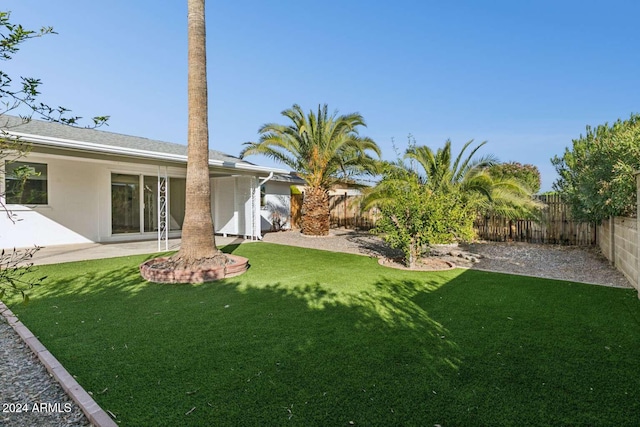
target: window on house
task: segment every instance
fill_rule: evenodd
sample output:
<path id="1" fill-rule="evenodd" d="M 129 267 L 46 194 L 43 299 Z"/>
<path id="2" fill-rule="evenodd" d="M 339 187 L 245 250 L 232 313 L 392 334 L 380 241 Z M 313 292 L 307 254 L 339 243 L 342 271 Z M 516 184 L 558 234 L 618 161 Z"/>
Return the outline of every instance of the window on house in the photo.
<path id="1" fill-rule="evenodd" d="M 44 205 L 48 204 L 48 193 L 47 182 L 48 176 L 46 164 L 14 161 L 5 163 L 5 183 L 6 203 L 11 204 L 38 205 Z"/>
<path id="2" fill-rule="evenodd" d="M 260 204 L 261 208 L 264 208 L 266 205 L 266 189 L 265 185 L 261 185 L 263 186 L 260 186 Z"/>

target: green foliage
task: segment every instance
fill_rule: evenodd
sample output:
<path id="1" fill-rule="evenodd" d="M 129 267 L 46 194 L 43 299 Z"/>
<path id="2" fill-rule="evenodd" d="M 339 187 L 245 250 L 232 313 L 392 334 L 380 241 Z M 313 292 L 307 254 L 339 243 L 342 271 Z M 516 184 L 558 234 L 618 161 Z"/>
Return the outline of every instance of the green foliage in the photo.
<path id="1" fill-rule="evenodd" d="M 473 235 L 473 211 L 468 203 L 465 203 L 461 194 L 457 192 L 440 192 L 434 191 L 423 183 L 418 175 L 402 167 L 390 166 L 376 189 L 365 198 L 365 203 L 374 204 L 379 208 L 381 215 L 373 231 L 382 235 L 383 239 L 394 248 L 403 250 L 406 265 L 413 268 L 423 253 L 431 244 L 446 243 L 459 240 L 469 240 Z"/>
<path id="2" fill-rule="evenodd" d="M 479 144 L 465 157 L 465 152 L 473 142 L 473 140 L 467 141 L 454 161 L 451 151 L 451 141 L 447 140 L 442 148 L 438 148 L 436 152 L 426 146 L 416 146 L 414 141 L 406 151 L 405 158 L 417 163 L 422 169 L 422 179 L 424 184 L 435 192 L 448 192 L 460 189 L 464 192 L 476 191 L 488 194 L 490 189 L 486 187 L 484 178 L 477 176 L 488 167 L 498 162 L 494 155 L 483 156 L 477 159 L 473 158 L 477 151 L 488 142 L 485 141 Z"/>
<path id="3" fill-rule="evenodd" d="M 522 164 L 518 162 L 507 162 L 505 163 L 499 163 L 491 166 L 489 169 L 490 174 L 496 179 L 500 180 L 511 179 L 515 179 L 527 187 L 533 195 L 539 192 L 541 185 L 541 176 L 539 170 L 535 165 L 527 164 Z"/>
<path id="4" fill-rule="evenodd" d="M 286 165 L 296 172 L 311 187 L 329 189 L 334 183 L 349 181 L 355 176 L 365 173 L 375 173 L 377 169 L 377 162 L 369 153 L 380 156 L 380 149 L 372 139 L 360 136 L 357 129 L 361 126 L 367 127 L 361 114 L 355 113 L 337 116 L 337 112 L 329 114 L 327 105 L 319 106 L 316 115 L 312 110 L 306 116 L 299 105 L 294 104 L 292 108 L 282 111 L 282 115 L 291 121 L 289 125 L 271 123 L 263 125 L 259 130 L 260 138 L 258 142 L 247 142 L 239 157 L 261 154 Z"/>
<path id="5" fill-rule="evenodd" d="M 473 141 L 467 142 L 456 157 L 452 157 L 450 140 L 435 152 L 427 146 L 416 146 L 412 139 L 403 159 L 388 165 L 379 184 L 365 194 L 363 209 L 378 207 L 383 217 L 377 222 L 375 231 L 382 234 L 384 239 L 392 246 L 404 252 L 406 265 L 413 266 L 421 254 L 422 248 L 431 244 L 470 240 L 473 236 L 473 221 L 478 213 L 499 215 L 511 218 L 532 216 L 541 205 L 531 197 L 531 190 L 514 177 L 496 177 L 489 172 L 490 168 L 497 164 L 497 159 L 491 155 L 473 158 L 477 152 L 486 142 L 477 145 L 465 156 L 466 151 Z"/>
<path id="6" fill-rule="evenodd" d="M 636 212 L 636 188 L 634 172 L 640 169 L 640 116 L 634 114 L 627 121 L 618 120 L 612 125 L 604 124 L 595 128 L 587 127 L 585 135 L 572 141 L 572 148 L 566 148 L 563 157 L 556 156 L 551 160 L 559 176 L 553 186 L 571 206 L 574 218 L 589 221 L 600 221 L 611 216 L 633 216 Z"/>
<path id="7" fill-rule="evenodd" d="M 0 58 L 7 60 L 11 59 L 13 54 L 17 52 L 21 43 L 28 39 L 41 36 L 47 34 L 54 34 L 53 27 L 43 27 L 38 31 L 25 29 L 19 24 L 14 24 L 10 22 L 10 12 L 0 11 L 0 27 L 3 27 L 0 42 Z"/>
<path id="8" fill-rule="evenodd" d="M 485 145 L 486 141 L 479 144 L 472 149 L 468 155 L 464 154 L 474 141 L 469 141 L 465 144 L 456 158 L 454 159 L 451 152 L 451 141 L 446 141 L 443 147 L 434 152 L 429 147 L 410 145 L 404 158 L 411 161 L 409 167 L 420 174 L 423 184 L 435 192 L 459 193 L 466 205 L 473 206 L 479 213 L 496 215 L 508 218 L 526 218 L 535 217 L 542 205 L 533 199 L 531 189 L 516 176 L 495 176 L 489 171 L 501 163 L 492 154 L 474 158 L 479 149 Z M 414 161 L 420 168 L 414 167 Z"/>
<path id="9" fill-rule="evenodd" d="M 3 249 L 0 253 L 0 300 L 6 296 L 19 295 L 26 304 L 29 300 L 27 291 L 40 284 L 46 277 L 37 277 L 33 275 L 35 269 L 31 260 L 33 256 L 40 248 L 36 246 L 32 248 L 21 250 L 14 249 L 10 252 Z"/>

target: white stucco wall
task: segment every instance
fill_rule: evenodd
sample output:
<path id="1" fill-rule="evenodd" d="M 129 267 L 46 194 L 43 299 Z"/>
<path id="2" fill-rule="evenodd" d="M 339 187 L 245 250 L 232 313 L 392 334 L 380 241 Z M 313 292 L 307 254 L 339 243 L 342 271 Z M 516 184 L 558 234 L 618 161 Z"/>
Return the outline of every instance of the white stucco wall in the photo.
<path id="1" fill-rule="evenodd" d="M 35 245 L 42 246 L 83 243 L 88 243 L 92 241 L 84 236 L 47 217 L 44 213 L 49 213 L 47 208 L 35 209 L 19 206 L 9 206 L 17 221 L 12 223 L 4 213 L 0 219 L 0 249 L 5 249 L 31 247 Z"/>
<path id="2" fill-rule="evenodd" d="M 212 210 L 214 213 L 214 225 L 216 233 L 242 236 L 248 238 L 259 238 L 261 234 L 260 224 L 254 221 L 254 212 L 259 208 L 259 200 L 255 200 L 255 193 L 253 190 L 257 184 L 257 178 L 247 176 L 245 177 L 224 177 L 214 178 L 211 180 L 212 192 Z"/>
<path id="3" fill-rule="evenodd" d="M 80 163 L 61 158 L 46 156 L 30 155 L 25 161 L 47 164 L 48 196 L 48 204 L 32 206 L 8 205 L 18 221 L 14 223 L 3 214 L 0 220 L 0 248 L 27 247 L 36 244 L 40 246 L 93 242 L 100 238 L 100 223 L 95 219 L 100 217 L 97 189 L 100 183 L 99 172 L 94 164 L 86 162 Z"/>
<path id="4" fill-rule="evenodd" d="M 111 242 L 157 238 L 157 232 L 116 234 L 111 233 L 111 173 L 137 175 L 158 176 L 159 167 L 155 165 L 105 159 L 93 159 L 33 153 L 20 161 L 47 164 L 48 202 L 46 206 L 30 206 L 8 205 L 20 221 L 12 222 L 3 212 L 0 216 L 0 248 L 43 246 L 96 242 Z M 259 199 L 255 201 L 256 205 L 252 210 L 251 182 L 255 188 L 256 176 L 222 178 L 229 184 L 223 187 L 231 192 L 227 199 L 232 200 L 231 205 L 221 198 L 217 204 L 213 193 L 214 218 L 220 219 L 220 224 L 216 223 L 216 232 L 250 237 L 259 207 Z M 186 177 L 186 166 L 166 167 L 168 177 L 181 178 Z M 180 235 L 180 231 L 172 231 L 169 236 L 176 237 Z M 256 224 L 256 237 L 260 235 L 260 224 Z"/>

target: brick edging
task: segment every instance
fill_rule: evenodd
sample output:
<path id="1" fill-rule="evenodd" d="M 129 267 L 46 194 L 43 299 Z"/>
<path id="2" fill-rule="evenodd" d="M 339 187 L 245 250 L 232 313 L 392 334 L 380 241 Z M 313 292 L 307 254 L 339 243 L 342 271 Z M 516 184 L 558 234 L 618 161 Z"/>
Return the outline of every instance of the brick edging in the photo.
<path id="1" fill-rule="evenodd" d="M 94 426 L 99 427 L 116 427 L 118 426 L 111 418 L 80 385 L 24 324 L 20 321 L 8 307 L 0 300 L 0 312 L 5 318 L 9 324 L 29 347 L 45 367 L 50 374 L 54 377 L 64 390 L 80 408 Z"/>

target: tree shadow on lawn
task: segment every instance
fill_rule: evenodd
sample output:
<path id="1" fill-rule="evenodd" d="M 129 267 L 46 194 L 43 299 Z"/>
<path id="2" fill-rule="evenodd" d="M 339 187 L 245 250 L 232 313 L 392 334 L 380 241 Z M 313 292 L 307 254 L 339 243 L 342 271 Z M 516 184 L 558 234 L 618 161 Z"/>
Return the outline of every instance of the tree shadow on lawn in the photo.
<path id="1" fill-rule="evenodd" d="M 279 283 L 256 285 L 238 278 L 200 285 L 161 285 L 143 282 L 134 267 L 108 267 L 107 259 L 96 270 L 90 263 L 59 267 L 58 276 L 39 289 L 28 306 L 13 305 L 26 324 L 103 407 L 127 425 L 278 424 L 288 422 L 306 425 L 340 425 L 353 421 L 362 425 L 413 423 L 431 413 L 429 401 L 434 399 L 433 386 L 457 370 L 459 351 L 445 329 L 412 300 L 418 293 L 435 291 L 441 284 L 422 279 L 381 279 L 359 294 L 340 292 L 318 282 L 291 286 Z"/>
<path id="2" fill-rule="evenodd" d="M 616 334 L 615 328 L 597 330 L 618 321 L 622 330 L 637 330 L 622 313 L 615 319 L 605 314 L 593 321 L 589 312 L 611 310 L 613 290 L 628 300 L 626 291 L 589 288 L 583 285 L 470 271 L 459 274 L 399 273 L 386 270 L 364 288 L 347 291 L 327 282 L 282 280 L 264 281 L 262 267 L 232 279 L 199 285 L 159 285 L 142 281 L 136 268 L 142 257 L 125 262 L 107 260 L 56 266 L 56 277 L 37 290 L 29 306 L 14 305 L 14 311 L 104 408 L 116 414 L 123 425 L 295 424 L 300 425 L 403 425 L 554 424 L 598 424 L 604 418 L 621 424 L 638 405 L 638 389 L 625 367 L 639 356 L 637 349 L 615 352 L 615 359 L 597 359 L 613 355 L 603 345 L 630 347 L 635 337 Z M 593 362 L 605 367 L 591 382 L 581 378 Z M 545 342 L 535 342 L 537 336 L 550 336 Z M 589 388 L 601 391 L 596 396 Z"/>

